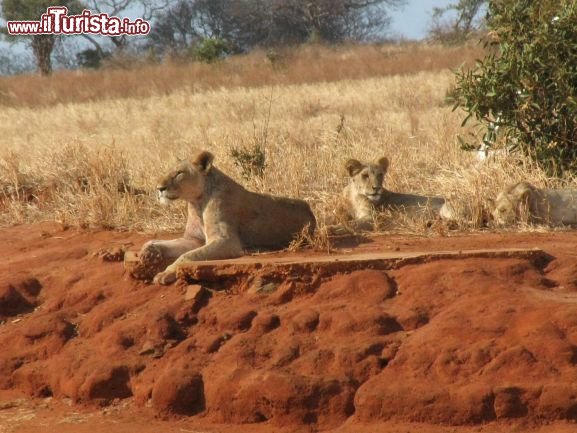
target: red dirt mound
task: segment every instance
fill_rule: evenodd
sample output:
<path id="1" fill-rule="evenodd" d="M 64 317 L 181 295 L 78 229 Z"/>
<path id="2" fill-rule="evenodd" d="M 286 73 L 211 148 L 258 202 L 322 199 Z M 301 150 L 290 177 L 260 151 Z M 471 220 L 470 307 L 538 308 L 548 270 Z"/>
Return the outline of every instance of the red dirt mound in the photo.
<path id="1" fill-rule="evenodd" d="M 517 420 L 537 424 L 560 420 L 577 420 L 577 269 L 573 254 L 577 233 L 529 234 L 491 234 L 434 239 L 391 237 L 376 238 L 355 246 L 355 251 L 415 251 L 539 246 L 555 258 L 549 263 L 516 258 L 487 258 L 451 259 L 408 265 L 392 270 L 337 270 L 331 275 L 284 275 L 262 286 L 240 280 L 228 287 L 175 285 L 164 287 L 136 282 L 125 273 L 121 262 L 103 260 L 100 249 L 142 244 L 144 236 L 123 233 L 63 231 L 53 224 L 5 229 L 0 235 L 4 246 L 0 255 L 0 389 L 21 390 L 34 397 L 53 397 L 92 407 L 132 401 L 149 413 L 165 417 L 186 416 L 208 423 L 234 424 L 259 423 L 271 427 L 323 429 L 364 427 L 403 422 L 466 425 Z M 343 242 L 337 253 L 346 253 L 351 246 Z"/>

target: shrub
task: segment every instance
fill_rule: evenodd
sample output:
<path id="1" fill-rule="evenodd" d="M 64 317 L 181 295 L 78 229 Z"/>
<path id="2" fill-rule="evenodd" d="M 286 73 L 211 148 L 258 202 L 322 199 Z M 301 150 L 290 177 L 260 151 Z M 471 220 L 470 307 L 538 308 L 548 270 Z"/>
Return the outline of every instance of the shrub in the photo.
<path id="1" fill-rule="evenodd" d="M 257 144 L 250 149 L 245 147 L 237 148 L 231 148 L 230 155 L 233 160 L 235 165 L 240 168 L 241 174 L 245 180 L 249 180 L 253 178 L 262 179 L 266 168 L 266 156 L 261 146 Z"/>
<path id="2" fill-rule="evenodd" d="M 463 125 L 471 118 L 478 120 L 484 129 L 484 142 L 489 147 L 493 146 L 497 139 L 503 139 L 507 145 L 520 150 L 532 158 L 552 176 L 577 171 L 577 24 L 577 11 L 574 0 L 549 1 L 513 0 L 506 2 L 494 0 L 490 2 L 488 10 L 488 24 L 489 32 L 485 41 L 488 54 L 472 69 L 458 71 L 457 76 L 455 109 L 461 106 L 467 113 Z"/>
<path id="3" fill-rule="evenodd" d="M 88 48 L 76 54 L 77 60 L 79 65 L 84 68 L 99 69 L 102 65 L 103 59 L 110 57 L 110 52 L 103 52 L 96 49 L 92 49 Z"/>
<path id="4" fill-rule="evenodd" d="M 230 45 L 226 40 L 219 38 L 206 38 L 197 44 L 194 49 L 193 54 L 194 59 L 200 61 L 207 63 L 212 63 L 223 58 L 232 52 Z"/>

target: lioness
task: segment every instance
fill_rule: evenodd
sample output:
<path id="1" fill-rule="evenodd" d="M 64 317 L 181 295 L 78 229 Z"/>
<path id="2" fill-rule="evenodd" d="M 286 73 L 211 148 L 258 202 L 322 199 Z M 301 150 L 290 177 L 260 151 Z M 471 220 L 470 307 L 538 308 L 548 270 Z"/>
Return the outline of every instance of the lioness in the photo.
<path id="1" fill-rule="evenodd" d="M 159 181 L 157 188 L 160 200 L 164 203 L 179 199 L 186 200 L 188 204 L 188 219 L 183 239 L 163 241 L 151 241 L 145 244 L 140 253 L 141 258 L 161 254 L 163 258 L 176 259 L 165 270 L 154 277 L 154 282 L 162 284 L 170 284 L 176 280 L 176 267 L 185 262 L 233 258 L 242 255 L 245 248 L 264 249 L 281 248 L 287 246 L 300 231 L 307 226 L 312 234 L 316 226 L 316 220 L 308 204 L 302 200 L 277 197 L 248 191 L 213 165 L 213 154 L 203 150 L 192 162 L 182 161 L 175 168 Z"/>
<path id="2" fill-rule="evenodd" d="M 358 228 L 370 228 L 372 215 L 374 211 L 389 209 L 402 211 L 412 215 L 417 215 L 426 211 L 430 211 L 444 219 L 449 220 L 453 218 L 453 211 L 445 202 L 445 198 L 424 196 L 393 192 L 384 188 L 383 184 L 385 175 L 389 167 L 389 159 L 383 156 L 375 163 L 363 163 L 355 159 L 346 160 L 345 167 L 350 178 L 349 183 L 343 190 L 343 196 L 347 205 L 348 214 L 356 221 Z"/>
<path id="3" fill-rule="evenodd" d="M 569 189 L 556 190 L 552 189 L 540 189 L 527 182 L 519 182 L 508 187 L 498 195 L 494 203 L 494 208 L 492 215 L 498 224 L 507 225 L 523 219 L 527 222 L 552 225 L 577 225 L 577 190 Z"/>

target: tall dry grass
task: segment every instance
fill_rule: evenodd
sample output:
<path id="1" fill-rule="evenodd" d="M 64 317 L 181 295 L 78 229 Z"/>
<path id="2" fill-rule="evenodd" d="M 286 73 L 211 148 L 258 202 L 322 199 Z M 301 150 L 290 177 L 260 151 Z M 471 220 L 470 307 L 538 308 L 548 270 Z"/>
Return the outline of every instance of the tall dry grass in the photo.
<path id="1" fill-rule="evenodd" d="M 407 43 L 400 45 L 357 45 L 332 48 L 320 45 L 309 45 L 296 49 L 280 49 L 272 52 L 256 51 L 246 55 L 236 56 L 218 64 L 186 63 L 176 61 L 161 65 L 148 64 L 143 61 L 123 61 L 112 63 L 110 67 L 97 71 L 64 71 L 47 78 L 35 75 L 0 78 L 0 106 L 27 107 L 47 106 L 75 102 L 90 102 L 121 98 L 143 98 L 167 95 L 179 90 L 196 93 L 212 89 L 239 87 L 253 87 L 321 82 L 331 82 L 347 79 L 358 79 L 410 73 L 417 71 L 435 71 L 458 67 L 462 62 L 471 63 L 483 53 L 477 45 L 447 48 L 433 45 Z"/>
<path id="2" fill-rule="evenodd" d="M 212 66 L 157 67 L 140 71 L 109 71 L 98 73 L 56 75 L 38 95 L 31 95 L 43 78 L 21 77 L 11 79 L 30 89 L 20 89 L 24 101 L 0 108 L 0 223 L 4 225 L 54 219 L 66 225 L 150 231 L 179 230 L 184 226 L 185 206 L 160 207 L 153 193 L 156 178 L 180 158 L 190 157 L 203 148 L 216 154 L 215 164 L 251 189 L 310 200 L 320 223 L 334 221 L 339 194 L 347 180 L 342 164 L 349 157 L 370 161 L 386 154 L 392 161 L 386 184 L 391 190 L 446 196 L 457 207 L 472 215 L 458 222 L 464 231 L 480 227 L 474 215 L 503 186 L 525 178 L 541 186 L 548 182 L 542 172 L 523 159 L 510 157 L 486 163 L 476 163 L 472 154 L 460 150 L 456 135 L 466 133 L 460 126 L 463 115 L 451 111 L 444 98 L 454 78 L 446 63 L 456 64 L 468 60 L 469 50 L 411 45 L 407 47 L 369 47 L 333 49 L 308 48 L 301 52 L 286 54 L 286 65 L 273 71 L 256 54 L 205 70 L 194 84 L 186 74 Z M 234 148 L 252 148 L 255 144 L 264 148 L 267 165 L 262 178 L 244 179 L 230 152 Z M 407 221 L 400 225 L 402 230 L 425 233 L 428 229 L 419 222 Z M 318 50 L 316 62 L 311 62 L 312 51 Z"/>

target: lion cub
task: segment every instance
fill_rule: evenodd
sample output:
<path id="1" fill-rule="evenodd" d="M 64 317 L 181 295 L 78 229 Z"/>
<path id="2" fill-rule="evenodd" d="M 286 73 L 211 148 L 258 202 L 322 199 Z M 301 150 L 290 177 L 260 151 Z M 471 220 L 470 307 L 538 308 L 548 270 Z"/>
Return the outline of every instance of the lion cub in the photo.
<path id="1" fill-rule="evenodd" d="M 178 265 L 188 262 L 234 258 L 242 255 L 245 249 L 270 249 L 286 247 L 306 226 L 312 234 L 316 226 L 316 221 L 310 206 L 302 200 L 279 197 L 248 191 L 213 165 L 213 155 L 204 150 L 190 162 L 183 161 L 159 181 L 157 189 L 161 202 L 168 202 L 179 199 L 188 201 L 188 218 L 184 238 L 165 241 L 151 241 L 145 244 L 140 253 L 141 258 L 160 256 L 175 261 L 155 276 L 154 281 L 161 284 L 170 284 L 176 280 L 176 269 Z"/>
<path id="2" fill-rule="evenodd" d="M 453 219 L 453 213 L 450 207 L 445 203 L 445 199 L 440 197 L 432 197 L 393 192 L 388 190 L 383 187 L 384 178 L 389 167 L 389 159 L 383 156 L 375 163 L 363 163 L 355 159 L 346 160 L 345 167 L 350 178 L 349 183 L 343 190 L 343 196 L 347 205 L 348 214 L 356 221 L 358 228 L 371 228 L 372 214 L 376 211 L 388 209 L 401 211 L 413 215 L 418 215 L 424 212 L 432 212 L 444 219 L 449 220 Z"/>
<path id="3" fill-rule="evenodd" d="M 521 220 L 532 223 L 554 225 L 577 225 L 577 190 L 571 189 L 556 190 L 552 189 L 540 189 L 527 182 L 519 182 L 508 187 L 499 194 L 494 202 L 493 217 L 498 224 L 509 225 Z"/>

